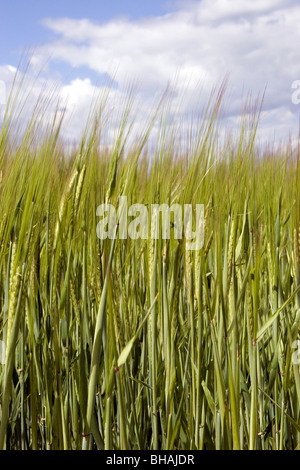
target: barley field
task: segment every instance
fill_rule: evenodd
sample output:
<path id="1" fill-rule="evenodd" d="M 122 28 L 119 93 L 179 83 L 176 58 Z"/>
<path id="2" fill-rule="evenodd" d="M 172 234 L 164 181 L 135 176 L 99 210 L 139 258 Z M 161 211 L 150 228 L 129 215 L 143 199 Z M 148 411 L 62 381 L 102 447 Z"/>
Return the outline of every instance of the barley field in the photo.
<path id="1" fill-rule="evenodd" d="M 43 127 L 41 117 L 49 102 L 39 97 L 31 118 L 24 129 L 20 124 L 21 107 L 17 103 L 18 88 L 13 88 L 0 136 L 0 338 L 5 348 L 0 369 L 0 449 L 33 450 L 93 450 L 291 450 L 300 448 L 300 349 L 298 345 L 300 318 L 300 149 L 288 142 L 279 146 L 260 146 L 256 138 L 262 102 L 254 102 L 250 112 L 241 117 L 239 132 L 219 140 L 218 129 L 224 89 L 220 89 L 209 101 L 203 118 L 191 121 L 189 130 L 181 129 L 180 122 L 168 123 L 168 98 L 161 101 L 138 136 L 133 136 L 132 95 L 114 119 L 118 124 L 112 146 L 102 145 L 102 134 L 110 121 L 105 118 L 107 98 L 97 103 L 79 143 L 66 152 L 61 134 L 62 117 L 58 113 Z M 204 204 L 204 243 L 200 250 L 188 250 L 186 237 L 165 239 L 120 239 L 117 224 L 115 238 L 100 239 L 97 235 L 97 206 L 109 202 L 118 209 L 119 196 L 127 196 L 129 204 Z M 154 144 L 150 137 L 152 128 L 159 125 Z"/>

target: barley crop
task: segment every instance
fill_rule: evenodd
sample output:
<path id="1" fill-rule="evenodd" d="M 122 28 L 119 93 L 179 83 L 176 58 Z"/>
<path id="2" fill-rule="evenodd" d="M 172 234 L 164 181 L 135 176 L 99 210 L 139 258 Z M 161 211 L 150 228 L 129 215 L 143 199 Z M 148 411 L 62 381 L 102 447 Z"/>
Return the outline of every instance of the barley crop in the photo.
<path id="1" fill-rule="evenodd" d="M 35 113 L 25 129 L 18 128 L 19 110 L 12 95 L 0 135 L 0 338 L 6 345 L 5 361 L 0 366 L 0 449 L 36 449 L 195 450 L 216 449 L 291 450 L 300 448 L 300 378 L 299 361 L 300 291 L 299 241 L 300 227 L 300 152 L 289 142 L 262 150 L 255 141 L 260 114 L 260 103 L 254 103 L 248 122 L 242 119 L 239 134 L 219 143 L 217 132 L 224 86 L 209 103 L 203 119 L 191 126 L 183 143 L 179 144 L 180 128 L 168 125 L 168 100 L 163 98 L 139 136 L 131 140 L 133 94 L 115 120 L 119 126 L 113 146 L 101 145 L 103 129 L 111 122 L 104 116 L 109 100 L 106 95 L 97 110 L 97 119 L 91 119 L 77 147 L 67 154 L 60 131 L 61 122 L 57 114 L 45 131 L 39 118 L 48 102 L 38 102 Z M 198 251 L 186 250 L 187 240 L 174 238 L 174 226 L 170 238 L 120 238 L 120 224 L 115 224 L 115 238 L 100 239 L 97 235 L 97 206 L 105 203 L 114 205 L 121 213 L 120 196 L 126 196 L 130 204 L 203 204 L 205 211 L 204 244 Z M 151 142 L 151 132 L 156 125 L 157 142 Z"/>

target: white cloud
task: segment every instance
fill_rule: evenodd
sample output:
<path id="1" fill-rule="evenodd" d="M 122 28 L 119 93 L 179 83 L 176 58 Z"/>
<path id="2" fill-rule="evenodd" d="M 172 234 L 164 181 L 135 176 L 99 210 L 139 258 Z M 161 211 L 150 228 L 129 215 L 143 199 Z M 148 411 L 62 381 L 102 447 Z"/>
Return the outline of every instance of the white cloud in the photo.
<path id="1" fill-rule="evenodd" d="M 87 66 L 87 80 L 75 80 L 63 87 L 63 95 L 70 93 L 69 107 L 75 111 L 75 104 L 79 111 L 78 116 L 82 115 L 95 90 L 88 76 L 88 69 L 99 74 L 115 74 L 120 99 L 125 96 L 130 80 L 137 82 L 144 114 L 153 97 L 161 95 L 169 80 L 173 80 L 175 95 L 174 109 L 178 106 L 180 94 L 185 89 L 184 111 L 190 110 L 204 102 L 199 99 L 198 89 L 202 89 L 202 95 L 208 98 L 212 87 L 221 83 L 225 75 L 229 73 L 229 85 L 225 113 L 229 123 L 234 121 L 233 117 L 238 115 L 242 107 L 242 101 L 250 91 L 254 97 L 266 88 L 260 132 L 283 137 L 291 130 L 296 133 L 298 125 L 299 107 L 293 104 L 291 98 L 292 93 L 291 86 L 293 81 L 300 78 L 299 46 L 300 42 L 300 5 L 294 0 L 201 0 L 181 3 L 178 10 L 163 16 L 132 20 L 120 18 L 101 24 L 85 19 L 80 20 L 68 18 L 48 18 L 43 20 L 43 25 L 57 34 L 57 40 L 37 47 L 37 56 L 41 62 L 49 57 L 69 64 L 73 67 Z"/>

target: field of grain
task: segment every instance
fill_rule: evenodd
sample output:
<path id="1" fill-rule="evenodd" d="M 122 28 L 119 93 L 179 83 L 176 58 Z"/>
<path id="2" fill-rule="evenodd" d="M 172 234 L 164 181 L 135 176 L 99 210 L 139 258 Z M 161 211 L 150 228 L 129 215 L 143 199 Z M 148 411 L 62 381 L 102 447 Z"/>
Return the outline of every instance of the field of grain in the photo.
<path id="1" fill-rule="evenodd" d="M 77 146 L 67 157 L 60 134 L 61 122 L 57 116 L 42 131 L 40 118 L 46 104 L 39 100 L 28 126 L 18 134 L 19 109 L 11 96 L 0 136 L 0 338 L 5 348 L 0 369 L 0 449 L 141 449 L 145 450 L 222 449 L 295 449 L 300 447 L 300 340 L 300 204 L 300 152 L 290 144 L 260 148 L 255 139 L 261 105 L 255 102 L 249 115 L 242 116 L 239 134 L 219 141 L 217 137 L 219 113 L 224 90 L 222 88 L 209 103 L 205 117 L 191 124 L 183 144 L 180 124 L 167 125 L 168 100 L 161 102 L 138 137 L 131 139 L 131 96 L 116 119 L 118 127 L 112 147 L 101 146 L 106 103 L 101 103 Z M 97 235 L 97 207 L 104 202 L 118 206 L 119 196 L 126 196 L 131 204 L 205 204 L 204 246 L 199 250 L 186 250 L 186 239 L 119 239 L 117 223 L 115 239 L 100 239 Z M 150 142 L 151 128 L 159 122 L 156 143 Z"/>

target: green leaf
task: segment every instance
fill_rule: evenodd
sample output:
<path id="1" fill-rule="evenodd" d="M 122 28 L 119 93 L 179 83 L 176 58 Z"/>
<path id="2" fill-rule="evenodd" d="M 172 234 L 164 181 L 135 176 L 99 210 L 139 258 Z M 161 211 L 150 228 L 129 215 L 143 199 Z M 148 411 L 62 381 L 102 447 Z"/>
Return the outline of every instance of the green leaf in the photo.
<path id="1" fill-rule="evenodd" d="M 130 339 L 130 340 L 124 348 L 121 353 L 118 359 L 118 367 L 122 366 L 126 361 L 131 351 L 133 346 L 136 339 L 136 336 Z"/>
<path id="2" fill-rule="evenodd" d="M 298 286 L 292 294 L 282 305 L 271 317 L 265 324 L 258 332 L 256 337 L 256 341 L 259 341 L 263 336 L 266 331 L 272 324 L 275 320 L 289 303 L 291 302 L 296 294 L 300 289 L 300 286 Z"/>
<path id="3" fill-rule="evenodd" d="M 207 400 L 209 406 L 214 416 L 216 412 L 216 406 L 213 399 L 209 389 L 208 388 L 206 382 L 203 380 L 201 384 L 204 391 L 205 396 Z"/>
<path id="4" fill-rule="evenodd" d="M 145 323 L 147 319 L 150 314 L 153 307 L 157 299 L 158 295 L 159 294 L 157 294 L 148 311 L 143 320 L 139 326 L 137 331 L 136 333 L 129 341 L 122 351 L 118 359 L 118 367 L 121 367 L 126 361 L 138 336 L 140 331 Z"/>

